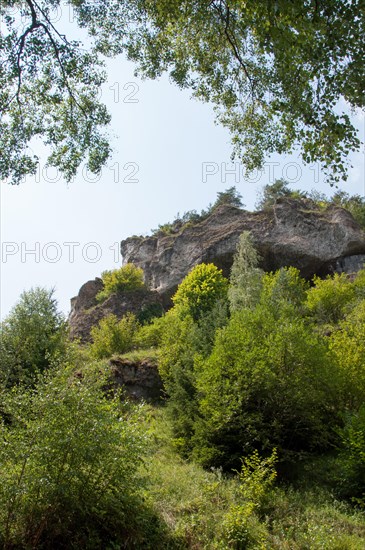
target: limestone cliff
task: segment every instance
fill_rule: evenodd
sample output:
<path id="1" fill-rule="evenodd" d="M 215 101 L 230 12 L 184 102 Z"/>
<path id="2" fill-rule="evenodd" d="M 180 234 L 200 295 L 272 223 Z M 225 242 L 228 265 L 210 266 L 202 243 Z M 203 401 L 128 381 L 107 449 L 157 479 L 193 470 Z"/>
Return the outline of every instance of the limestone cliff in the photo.
<path id="1" fill-rule="evenodd" d="M 150 289 L 129 293 L 111 295 L 104 303 L 98 304 L 95 296 L 103 287 L 102 281 L 98 278 L 83 285 L 78 295 L 71 302 L 70 326 L 71 336 L 86 341 L 90 339 L 90 328 L 111 312 L 120 318 L 129 311 L 138 314 L 145 308 L 162 302 L 166 309 L 170 304 L 170 299 L 178 285 L 192 268 L 202 262 L 214 262 L 228 276 L 240 234 L 245 230 L 250 231 L 256 246 L 262 258 L 262 266 L 267 272 L 285 266 L 296 266 L 304 277 L 309 278 L 315 274 L 324 275 L 335 272 L 353 272 L 362 268 L 365 262 L 365 234 L 347 210 L 332 206 L 323 211 L 311 200 L 280 199 L 272 209 L 253 213 L 228 205 L 221 206 L 200 222 L 176 227 L 174 233 L 167 235 L 161 233 L 148 237 L 131 237 L 121 243 L 121 250 L 125 263 L 132 262 L 144 270 L 146 286 Z"/>
<path id="2" fill-rule="evenodd" d="M 322 210 L 311 200 L 280 199 L 272 209 L 252 213 L 229 205 L 224 205 L 214 210 L 209 217 L 198 223 L 180 228 L 178 232 L 170 235 L 160 234 L 145 238 L 135 237 L 122 241 L 121 250 L 125 263 L 132 262 L 144 270 L 146 284 L 150 289 L 159 292 L 166 305 L 177 286 L 194 266 L 202 262 L 212 262 L 222 269 L 228 276 L 240 233 L 246 230 L 251 232 L 255 244 L 262 258 L 262 266 L 267 272 L 285 266 L 296 266 L 307 279 L 315 274 L 323 275 L 337 271 L 355 271 L 361 268 L 365 262 L 365 235 L 350 213 L 341 208 L 332 206 Z"/>

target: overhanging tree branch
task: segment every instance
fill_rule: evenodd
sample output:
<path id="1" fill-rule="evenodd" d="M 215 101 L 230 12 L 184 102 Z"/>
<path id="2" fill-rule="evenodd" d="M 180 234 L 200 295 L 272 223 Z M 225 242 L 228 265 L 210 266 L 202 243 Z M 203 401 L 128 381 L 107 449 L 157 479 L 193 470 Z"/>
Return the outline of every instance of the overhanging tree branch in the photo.
<path id="1" fill-rule="evenodd" d="M 211 2 L 211 4 L 218 13 L 220 17 L 225 24 L 224 33 L 233 51 L 234 56 L 238 62 L 242 69 L 246 77 L 250 84 L 252 97 L 254 97 L 254 84 L 246 65 L 241 56 L 239 50 L 233 31 L 231 31 L 231 25 L 230 8 L 226 2 L 220 1 L 218 7 L 215 2 Z M 225 12 L 223 14 L 222 6 L 224 4 Z"/>

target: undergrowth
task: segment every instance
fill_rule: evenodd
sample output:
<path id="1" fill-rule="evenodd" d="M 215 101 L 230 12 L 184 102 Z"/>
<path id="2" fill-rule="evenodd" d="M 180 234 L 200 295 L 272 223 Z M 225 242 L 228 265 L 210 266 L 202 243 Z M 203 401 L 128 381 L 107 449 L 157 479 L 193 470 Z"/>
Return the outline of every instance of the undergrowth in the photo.
<path id="1" fill-rule="evenodd" d="M 237 513 L 248 501 L 239 475 L 224 475 L 220 469 L 205 470 L 198 465 L 181 458 L 174 448 L 165 409 L 161 407 L 145 406 L 144 421 L 150 436 L 150 453 L 146 462 L 148 484 L 145 489 L 144 498 L 166 525 L 176 548 L 209 549 L 242 549 L 249 548 L 301 550 L 314 549 L 343 550 L 363 550 L 365 546 L 365 528 L 364 513 L 335 498 L 329 488 L 311 482 L 312 471 L 303 469 L 302 482 L 295 487 L 291 485 L 282 485 L 279 480 L 275 486 L 268 485 L 259 506 L 254 506 L 246 521 L 247 535 L 241 518 L 237 518 Z M 230 539 L 227 526 L 240 522 L 242 541 Z"/>

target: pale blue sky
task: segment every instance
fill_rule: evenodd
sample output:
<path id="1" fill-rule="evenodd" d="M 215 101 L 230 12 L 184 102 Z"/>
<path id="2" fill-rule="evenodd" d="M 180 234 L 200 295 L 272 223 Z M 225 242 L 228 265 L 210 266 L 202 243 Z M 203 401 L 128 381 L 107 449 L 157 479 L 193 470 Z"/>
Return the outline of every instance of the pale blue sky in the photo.
<path id="1" fill-rule="evenodd" d="M 134 234 L 146 234 L 161 223 L 172 220 L 176 213 L 192 209 L 200 210 L 215 200 L 217 192 L 236 184 L 248 209 L 253 209 L 259 189 L 274 177 L 286 177 L 294 187 L 308 190 L 315 188 L 330 194 L 332 190 L 322 179 L 317 170 L 304 168 L 296 155 L 286 157 L 278 156 L 269 159 L 263 174 L 253 176 L 251 181 L 246 181 L 241 173 L 225 173 L 225 169 L 233 168 L 230 163 L 231 146 L 228 132 L 214 124 L 214 114 L 211 107 L 191 100 L 189 91 L 180 91 L 165 78 L 158 81 L 141 81 L 134 77 L 132 64 L 120 58 L 107 63 L 109 79 L 102 96 L 112 113 L 112 130 L 116 136 L 112 141 L 116 152 L 98 181 L 81 172 L 74 181 L 67 185 L 54 170 L 41 170 L 38 178 L 27 178 L 26 182 L 16 187 L 1 183 L 1 236 L 2 240 L 1 277 L 1 317 L 5 316 L 23 291 L 33 286 L 55 287 L 60 308 L 67 314 L 69 310 L 70 298 L 76 294 L 83 283 L 100 275 L 103 270 L 117 267 L 122 262 L 116 253 L 120 240 Z M 349 193 L 365 194 L 364 152 L 351 156 L 353 168 L 345 188 Z M 357 115 L 357 122 L 364 140 L 364 116 Z M 204 166 L 216 174 L 203 177 Z M 75 255 L 72 262 L 72 246 Z M 93 262 L 96 253 L 100 257 Z"/>

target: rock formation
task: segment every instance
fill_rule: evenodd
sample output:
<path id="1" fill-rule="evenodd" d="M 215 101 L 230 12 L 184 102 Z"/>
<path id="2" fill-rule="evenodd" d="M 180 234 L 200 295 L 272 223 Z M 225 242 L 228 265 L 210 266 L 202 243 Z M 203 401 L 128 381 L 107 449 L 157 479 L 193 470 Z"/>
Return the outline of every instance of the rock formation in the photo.
<path id="1" fill-rule="evenodd" d="M 348 211 L 338 207 L 331 206 L 324 210 L 315 205 L 314 201 L 287 199 L 278 200 L 273 208 L 263 211 L 253 213 L 228 205 L 223 205 L 216 209 L 204 220 L 193 225 L 187 225 L 174 234 L 166 235 L 162 233 L 148 237 L 132 237 L 121 242 L 121 250 L 125 263 L 132 262 L 143 269 L 147 286 L 161 295 L 166 306 L 179 284 L 190 270 L 196 265 L 202 262 L 212 262 L 222 269 L 227 277 L 229 273 L 239 236 L 244 230 L 251 231 L 254 242 L 262 258 L 262 268 L 269 272 L 284 266 L 296 266 L 307 279 L 315 274 L 323 275 L 337 271 L 348 271 L 360 269 L 365 261 L 365 234 Z"/>
<path id="2" fill-rule="evenodd" d="M 130 291 L 123 293 L 113 294 L 107 298 L 104 302 L 98 303 L 96 299 L 96 295 L 103 287 L 103 281 L 99 278 L 85 283 L 81 288 L 78 295 L 71 299 L 71 309 L 69 320 L 70 334 L 71 338 L 79 338 L 83 343 L 90 340 L 90 331 L 93 326 L 98 324 L 101 319 L 109 314 L 115 314 L 119 319 L 129 312 L 139 315 L 148 308 L 156 306 L 162 308 L 159 294 L 145 289 Z"/>
<path id="3" fill-rule="evenodd" d="M 111 381 L 113 386 L 122 387 L 128 396 L 134 400 L 157 401 L 162 397 L 163 386 L 161 378 L 159 374 L 156 362 L 146 359 L 139 361 L 134 361 L 124 358 L 113 358 L 110 360 L 111 372 Z"/>
<path id="4" fill-rule="evenodd" d="M 122 242 L 121 247 L 124 263 L 130 262 L 144 269 L 146 287 L 150 289 L 114 294 L 102 303 L 97 303 L 96 296 L 103 287 L 102 279 L 97 278 L 84 284 L 76 297 L 71 300 L 71 313 L 69 319 L 71 337 L 78 338 L 83 342 L 89 341 L 91 327 L 97 324 L 102 318 L 111 313 L 120 318 L 129 312 L 139 315 L 147 308 L 164 305 L 169 308 L 171 297 L 178 285 L 194 266 L 203 262 L 214 262 L 228 277 L 240 234 L 245 230 L 250 231 L 261 258 L 261 267 L 268 272 L 284 266 L 296 266 L 304 277 L 309 278 L 315 274 L 324 275 L 336 272 L 356 272 L 365 265 L 365 235 L 350 213 L 341 208 L 332 206 L 324 210 L 307 200 L 280 199 L 272 209 L 253 213 L 228 205 L 223 205 L 216 209 L 206 218 L 195 224 L 176 225 L 168 236 L 162 232 L 150 237 L 132 237 Z M 158 400 L 163 389 L 156 363 L 146 360 L 131 361 L 125 358 L 112 358 L 110 362 L 112 386 L 123 386 L 128 396 L 134 399 Z"/>
<path id="5" fill-rule="evenodd" d="M 177 227 L 174 233 L 167 235 L 163 233 L 148 237 L 132 237 L 120 243 L 124 263 L 131 262 L 144 270 L 146 286 L 151 289 L 112 295 L 100 305 L 96 300 L 96 295 L 103 287 L 102 280 L 98 278 L 83 285 L 77 297 L 71 299 L 71 313 L 69 319 L 71 336 L 84 342 L 90 340 L 90 329 L 110 312 L 120 318 L 128 312 L 139 314 L 145 308 L 163 303 L 165 309 L 169 307 L 171 297 L 182 280 L 195 265 L 204 262 L 213 262 L 228 276 L 240 234 L 246 230 L 251 232 L 255 244 L 261 256 L 263 269 L 270 272 L 284 266 L 296 266 L 304 277 L 309 278 L 316 274 L 321 276 L 336 272 L 353 272 L 362 268 L 365 262 L 365 234 L 347 210 L 333 206 L 321 209 L 311 200 L 297 200 L 284 198 L 278 201 L 272 209 L 253 213 L 228 205 L 223 205 L 214 210 L 208 217 L 198 223 Z"/>

